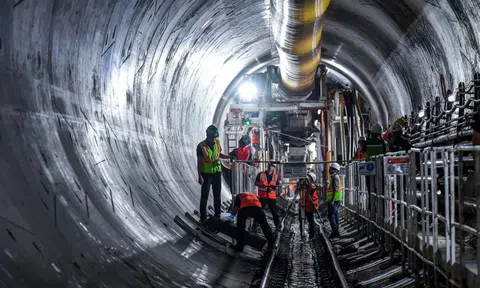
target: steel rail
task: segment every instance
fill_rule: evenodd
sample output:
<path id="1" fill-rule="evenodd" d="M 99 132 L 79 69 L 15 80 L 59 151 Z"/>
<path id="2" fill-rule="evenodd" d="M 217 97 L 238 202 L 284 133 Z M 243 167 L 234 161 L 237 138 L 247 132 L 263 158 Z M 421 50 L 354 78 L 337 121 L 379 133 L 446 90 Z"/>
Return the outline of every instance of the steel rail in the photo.
<path id="1" fill-rule="evenodd" d="M 277 233 L 276 241 L 275 242 L 274 247 L 268 261 L 263 273 L 260 285 L 261 286 L 258 287 L 263 288 L 267 287 L 267 284 L 270 276 L 271 270 L 272 265 L 278 251 L 278 249 L 282 234 L 285 227 L 284 222 L 285 224 L 285 220 L 289 215 L 289 211 L 291 207 L 295 202 L 296 201 L 291 201 L 291 202 L 287 208 L 285 214 L 282 219 L 280 223 L 280 229 Z M 294 199 L 295 199 L 298 194 L 299 193 L 296 193 Z"/>

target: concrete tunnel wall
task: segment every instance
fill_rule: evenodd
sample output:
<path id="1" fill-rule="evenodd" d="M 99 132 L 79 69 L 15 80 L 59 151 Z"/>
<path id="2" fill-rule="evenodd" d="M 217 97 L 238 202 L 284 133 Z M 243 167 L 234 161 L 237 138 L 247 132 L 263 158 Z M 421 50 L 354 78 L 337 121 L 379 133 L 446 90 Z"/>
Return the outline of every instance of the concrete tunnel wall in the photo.
<path id="1" fill-rule="evenodd" d="M 198 208 L 200 186 L 196 183 L 195 148 L 212 120 L 224 91 L 239 72 L 270 52 L 274 47 L 269 36 L 269 18 L 268 1 L 101 1 L 7 0 L 0 3 L 0 224 L 0 244 L 0 282 L 6 286 L 21 283 L 26 286 L 41 283 L 52 285 L 63 283 L 69 286 L 126 286 L 125 272 L 140 278 L 146 271 L 154 275 L 147 280 L 153 285 L 186 286 L 210 282 L 227 272 L 234 280 L 239 271 L 222 269 L 228 260 L 223 254 L 205 253 L 193 258 L 181 256 L 191 244 L 183 241 L 185 234 L 173 221 L 173 217 Z M 363 1 L 337 0 L 332 2 L 326 16 L 322 46 L 326 48 L 323 59 L 331 67 L 342 70 L 347 77 L 355 80 L 373 105 L 373 114 L 385 124 L 388 114 L 393 117 L 408 113 L 411 109 L 440 94 L 439 73 L 445 74 L 448 88 L 454 88 L 459 81 L 470 81 L 479 65 L 480 21 L 478 0 L 399 1 Z"/>

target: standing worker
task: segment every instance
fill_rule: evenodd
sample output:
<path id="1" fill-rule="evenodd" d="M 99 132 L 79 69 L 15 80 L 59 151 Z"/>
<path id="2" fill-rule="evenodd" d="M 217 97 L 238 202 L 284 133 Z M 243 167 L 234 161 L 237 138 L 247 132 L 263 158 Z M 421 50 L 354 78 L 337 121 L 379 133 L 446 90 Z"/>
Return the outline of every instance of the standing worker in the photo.
<path id="1" fill-rule="evenodd" d="M 210 190 L 210 186 L 212 186 L 214 201 L 215 216 L 220 218 L 221 208 L 221 187 L 222 173 L 221 175 L 222 165 L 219 159 L 234 159 L 234 157 L 222 154 L 221 149 L 220 141 L 217 139 L 219 136 L 218 128 L 214 125 L 210 125 L 206 131 L 206 139 L 197 145 L 197 159 L 198 183 L 202 185 L 201 191 L 200 212 L 201 222 L 204 223 L 207 219 L 206 207 Z"/>
<path id="2" fill-rule="evenodd" d="M 243 192 L 236 195 L 234 201 L 234 206 L 232 212 L 233 217 L 238 213 L 237 219 L 236 236 L 236 240 L 237 244 L 231 248 L 237 251 L 242 252 L 244 247 L 244 242 L 245 226 L 247 218 L 251 217 L 255 219 L 255 221 L 259 223 L 265 237 L 268 243 L 268 247 L 267 254 L 268 254 L 273 250 L 274 242 L 272 231 L 266 219 L 266 216 L 262 208 L 262 205 L 256 195 L 252 193 L 248 192 Z"/>
<path id="3" fill-rule="evenodd" d="M 389 145 L 389 151 L 392 152 L 396 152 L 403 151 L 408 152 L 411 148 L 412 147 L 408 140 L 404 138 L 403 133 L 403 129 L 401 125 L 396 123 L 392 127 Z"/>
<path id="4" fill-rule="evenodd" d="M 232 150 L 232 151 L 229 156 L 232 156 L 236 158 L 236 160 L 241 161 L 249 161 L 253 160 L 252 157 L 253 156 L 249 147 L 251 140 L 250 141 L 250 136 L 246 135 L 243 135 L 239 141 L 238 143 L 238 147 Z M 249 165 L 251 164 L 250 162 Z"/>
<path id="5" fill-rule="evenodd" d="M 303 183 L 299 182 L 297 186 L 297 192 L 303 187 L 301 186 L 306 184 L 307 191 L 305 201 L 300 200 L 300 204 L 299 207 L 302 207 L 304 204 L 306 217 L 309 225 L 309 238 L 312 239 L 315 235 L 315 230 L 314 213 L 318 208 L 319 203 L 318 198 L 317 186 L 315 185 L 316 181 L 316 175 L 312 172 L 308 172 L 306 182 L 302 181 Z M 299 213 L 300 221 L 302 221 L 301 217 L 301 213 Z"/>
<path id="6" fill-rule="evenodd" d="M 340 165 L 337 163 L 332 163 L 329 168 L 330 178 L 330 182 L 327 194 L 328 211 L 329 219 L 332 231 L 330 237 L 330 238 L 339 237 L 339 213 L 340 203 L 343 199 L 343 191 L 340 176 L 339 177 Z"/>
<path id="7" fill-rule="evenodd" d="M 358 142 L 358 146 L 357 151 L 354 157 L 355 160 L 363 160 L 365 159 L 365 155 L 367 151 L 366 138 L 362 136 L 362 137 L 359 138 Z"/>
<path id="8" fill-rule="evenodd" d="M 268 163 L 268 170 L 258 173 L 257 178 L 256 176 L 255 184 L 258 188 L 258 196 L 260 200 L 263 209 L 268 205 L 274 221 L 277 230 L 280 226 L 280 222 L 276 204 L 277 190 L 278 181 L 279 181 L 277 173 L 275 171 L 275 165 L 272 163 Z M 253 228 L 255 232 L 257 225 L 257 221 L 254 221 Z"/>
<path id="9" fill-rule="evenodd" d="M 382 138 L 382 134 L 383 130 L 382 126 L 379 124 L 375 124 L 371 127 L 370 132 L 370 136 L 367 140 L 367 144 L 366 155 L 365 154 L 366 159 L 370 159 L 370 157 L 378 155 L 385 154 L 387 151 L 387 146 L 385 142 Z"/>

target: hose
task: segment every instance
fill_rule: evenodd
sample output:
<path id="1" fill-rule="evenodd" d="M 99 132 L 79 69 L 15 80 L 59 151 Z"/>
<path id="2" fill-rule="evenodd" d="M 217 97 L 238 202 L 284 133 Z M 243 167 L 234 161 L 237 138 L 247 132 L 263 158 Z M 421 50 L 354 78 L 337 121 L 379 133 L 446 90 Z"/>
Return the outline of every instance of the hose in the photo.
<path id="1" fill-rule="evenodd" d="M 280 84 L 286 94 L 281 96 L 286 99 L 293 98 L 307 99 L 314 87 L 316 71 L 320 62 L 321 49 L 320 44 L 322 33 L 323 16 L 331 0 L 271 0 L 272 28 L 276 46 L 279 55 L 281 79 Z"/>

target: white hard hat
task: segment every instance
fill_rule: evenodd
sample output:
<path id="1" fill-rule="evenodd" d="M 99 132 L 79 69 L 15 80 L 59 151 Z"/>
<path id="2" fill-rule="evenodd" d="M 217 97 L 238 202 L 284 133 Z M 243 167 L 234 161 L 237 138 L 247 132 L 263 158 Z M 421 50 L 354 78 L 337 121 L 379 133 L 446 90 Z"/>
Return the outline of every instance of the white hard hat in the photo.
<path id="1" fill-rule="evenodd" d="M 357 141 L 366 141 L 366 138 L 363 136 L 359 137 L 359 140 Z"/>
<path id="2" fill-rule="evenodd" d="M 330 168 L 332 168 L 338 171 L 340 171 L 340 165 L 337 163 L 332 163 L 330 166 Z"/>
<path id="3" fill-rule="evenodd" d="M 311 177 L 311 178 L 315 183 L 316 180 L 316 176 L 313 172 L 309 172 L 307 175 Z"/>
<path id="4" fill-rule="evenodd" d="M 382 134 L 383 130 L 383 127 L 379 124 L 378 123 L 373 125 L 372 126 L 370 129 L 371 133 L 378 134 Z"/>

